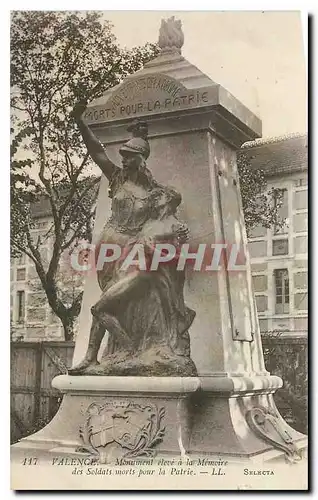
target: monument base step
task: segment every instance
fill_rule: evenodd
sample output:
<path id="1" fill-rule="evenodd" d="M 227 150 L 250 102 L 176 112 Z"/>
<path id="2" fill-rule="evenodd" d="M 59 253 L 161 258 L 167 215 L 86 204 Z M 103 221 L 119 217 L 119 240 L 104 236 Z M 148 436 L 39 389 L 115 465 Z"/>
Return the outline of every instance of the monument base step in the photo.
<path id="1" fill-rule="evenodd" d="M 299 461 L 305 454 L 307 438 L 287 425 L 278 413 L 272 395 L 278 380 L 263 375 L 257 383 L 253 382 L 256 388 L 253 392 L 249 383 L 247 391 L 240 393 L 237 387 L 219 377 L 211 378 L 208 383 L 196 377 L 122 377 L 76 376 L 63 375 L 55 378 L 52 385 L 63 392 L 64 396 L 58 412 L 46 427 L 12 446 L 12 459 L 40 455 L 48 460 L 61 457 L 93 457 L 101 463 L 114 463 L 122 459 L 127 460 L 165 456 L 202 458 L 214 456 L 232 462 L 252 461 L 256 462 Z"/>

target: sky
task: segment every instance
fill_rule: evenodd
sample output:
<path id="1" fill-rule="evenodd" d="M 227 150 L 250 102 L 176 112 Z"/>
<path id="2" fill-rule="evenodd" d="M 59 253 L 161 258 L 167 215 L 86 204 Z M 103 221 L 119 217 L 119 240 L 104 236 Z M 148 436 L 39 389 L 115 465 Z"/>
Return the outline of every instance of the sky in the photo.
<path id="1" fill-rule="evenodd" d="M 132 11 L 128 12 L 110 11 L 104 13 L 104 17 L 112 22 L 114 26 L 113 30 L 120 44 L 129 48 L 136 45 L 157 41 L 161 19 L 174 15 L 182 21 L 185 38 L 183 56 L 216 82 L 223 86 L 263 120 L 263 137 L 270 137 L 306 131 L 306 70 L 302 29 L 300 12 L 294 11 L 207 11 L 196 12 Z"/>

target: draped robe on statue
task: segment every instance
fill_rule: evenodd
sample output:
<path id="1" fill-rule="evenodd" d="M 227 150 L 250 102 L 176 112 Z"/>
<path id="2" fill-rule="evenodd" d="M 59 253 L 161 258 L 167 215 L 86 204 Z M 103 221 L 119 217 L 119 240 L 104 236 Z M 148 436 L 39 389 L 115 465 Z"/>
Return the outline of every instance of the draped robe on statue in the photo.
<path id="1" fill-rule="evenodd" d="M 145 173 L 145 186 L 137 186 L 126 179 L 122 170 L 117 168 L 110 183 L 110 195 L 112 199 L 112 215 L 105 225 L 99 240 L 98 251 L 102 243 L 118 244 L 122 249 L 121 258 L 113 262 L 106 262 L 102 270 L 97 271 L 98 281 L 102 294 L 100 301 L 91 309 L 98 316 L 97 310 L 101 312 L 99 316 L 101 320 L 105 309 L 119 322 L 129 341 L 128 345 L 122 342 L 116 334 L 116 329 L 107 328 L 109 333 L 108 344 L 103 356 L 100 368 L 104 374 L 117 375 L 169 375 L 190 376 L 196 374 L 196 369 L 190 357 L 190 340 L 188 330 L 195 316 L 195 312 L 187 307 L 184 302 L 183 292 L 185 272 L 177 270 L 177 259 L 159 264 L 157 270 L 149 270 L 157 242 L 173 243 L 178 253 L 177 228 L 182 225 L 175 215 L 176 208 L 182 197 L 174 190 L 156 183 L 147 169 Z M 141 244 L 146 257 L 146 270 L 141 270 L 137 262 L 124 271 L 122 267 L 124 260 L 135 244 Z"/>

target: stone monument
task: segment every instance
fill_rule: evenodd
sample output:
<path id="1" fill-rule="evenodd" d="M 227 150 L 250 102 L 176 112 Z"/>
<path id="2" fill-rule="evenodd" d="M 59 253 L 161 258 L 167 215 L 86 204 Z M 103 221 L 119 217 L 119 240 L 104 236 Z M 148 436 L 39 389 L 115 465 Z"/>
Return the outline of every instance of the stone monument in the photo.
<path id="1" fill-rule="evenodd" d="M 183 36 L 180 22 L 172 18 L 162 22 L 159 39 L 160 55 L 88 106 L 76 106 L 74 113 L 89 152 L 104 174 L 100 186 L 93 243 L 99 250 L 104 243 L 117 243 L 127 253 L 135 243 L 153 253 L 153 243 L 163 242 L 178 248 L 183 245 L 179 258 L 196 260 L 194 267 L 181 271 L 175 261 L 152 272 L 149 268 L 124 270 L 117 261 L 106 265 L 87 277 L 73 363 L 69 373 L 55 378 L 52 384 L 64 394 L 60 409 L 51 422 L 39 432 L 22 440 L 12 448 L 16 454 L 39 449 L 54 456 L 91 454 L 103 462 L 112 463 L 116 458 L 160 455 L 217 456 L 234 460 L 299 460 L 306 445 L 306 438 L 288 426 L 276 409 L 272 394 L 283 384 L 279 378 L 268 373 L 265 368 L 252 285 L 235 152 L 245 142 L 261 136 L 261 121 L 225 89 L 210 79 L 181 55 Z M 226 265 L 220 265 L 217 271 L 210 266 L 202 270 L 202 254 L 189 251 L 197 243 L 215 251 L 218 243 L 243 249 L 246 263 L 232 271 Z"/>

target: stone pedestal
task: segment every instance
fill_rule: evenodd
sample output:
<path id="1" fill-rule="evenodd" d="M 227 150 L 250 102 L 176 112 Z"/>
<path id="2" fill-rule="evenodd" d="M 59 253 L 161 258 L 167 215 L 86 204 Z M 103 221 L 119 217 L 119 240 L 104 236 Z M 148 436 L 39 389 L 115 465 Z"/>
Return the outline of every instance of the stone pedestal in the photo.
<path id="1" fill-rule="evenodd" d="M 143 456 L 150 457 L 156 454 L 183 455 L 189 450 L 191 415 L 190 399 L 192 394 L 200 388 L 200 380 L 195 377 L 184 378 L 168 377 L 125 377 L 85 376 L 79 377 L 62 375 L 53 379 L 53 385 L 65 395 L 58 413 L 46 427 L 35 434 L 20 441 L 15 447 L 21 449 L 33 450 L 33 455 L 45 452 L 57 457 L 72 456 L 78 453 L 91 456 L 97 455 L 102 463 L 112 463 L 117 459 Z M 104 435 L 96 436 L 103 429 Z M 94 428 L 98 419 L 98 428 Z"/>
<path id="2" fill-rule="evenodd" d="M 273 393 L 283 384 L 279 378 L 271 376 L 265 369 L 255 303 L 253 295 L 247 243 L 236 162 L 236 150 L 245 142 L 261 136 L 261 121 L 224 89 L 211 80 L 178 54 L 166 54 L 156 59 L 91 105 L 84 116 L 94 133 L 107 147 L 108 154 L 115 163 L 120 164 L 118 149 L 128 139 L 127 126 L 133 118 L 139 117 L 148 120 L 151 153 L 147 165 L 159 182 L 173 186 L 183 195 L 180 216 L 189 225 L 192 241 L 209 245 L 224 243 L 229 247 L 237 245 L 246 258 L 243 267 L 232 271 L 224 264 L 218 271 L 188 270 L 184 301 L 197 313 L 190 331 L 191 356 L 198 370 L 198 378 L 90 377 L 57 377 L 53 382 L 65 395 L 59 412 L 50 424 L 41 431 L 15 445 L 15 449 L 37 445 L 55 453 L 77 451 L 83 444 L 80 433 L 87 438 L 87 419 L 97 415 L 104 431 L 112 418 L 125 420 L 125 411 L 135 410 L 134 428 L 156 425 L 160 435 L 152 447 L 159 453 L 200 455 L 207 454 L 250 460 L 299 459 L 306 438 L 290 428 L 279 415 L 273 401 Z M 97 300 L 100 293 L 94 273 L 87 277 L 80 320 L 80 330 L 75 347 L 74 364 L 82 360 L 86 350 L 91 322 L 90 308 Z M 94 236 L 95 242 L 110 211 L 107 179 L 102 177 L 99 195 Z M 106 444 L 100 455 L 106 459 L 122 454 L 122 435 L 108 454 Z M 148 405 L 152 423 L 145 424 L 145 409 Z"/>
<path id="3" fill-rule="evenodd" d="M 120 464 L 122 460 L 152 457 L 204 457 L 225 459 L 232 464 L 246 462 L 282 463 L 287 459 L 293 462 L 301 459 L 306 449 L 306 438 L 288 426 L 278 414 L 271 395 L 281 384 L 280 378 L 274 376 L 260 377 L 212 377 L 203 381 L 196 377 L 134 377 L 76 376 L 60 375 L 53 380 L 53 386 L 61 391 L 64 396 L 58 413 L 46 427 L 21 441 L 12 447 L 12 459 L 17 464 L 27 457 L 40 457 L 49 463 L 67 458 L 86 457 L 103 464 Z M 267 436 L 261 435 L 258 430 L 249 425 L 251 412 L 260 407 L 274 414 L 275 428 L 270 425 L 269 435 L 277 441 L 272 444 Z M 280 427 L 291 438 L 284 441 L 281 434 L 274 431 Z"/>
<path id="4" fill-rule="evenodd" d="M 191 433 L 189 450 L 190 454 L 208 454 L 226 456 L 239 460 L 274 462 L 280 463 L 286 460 L 292 463 L 299 461 L 306 455 L 307 437 L 289 427 L 278 412 L 273 399 L 273 394 L 282 384 L 280 378 L 275 376 L 246 376 L 235 377 L 212 377 L 202 383 L 201 390 L 193 400 L 195 418 Z"/>

